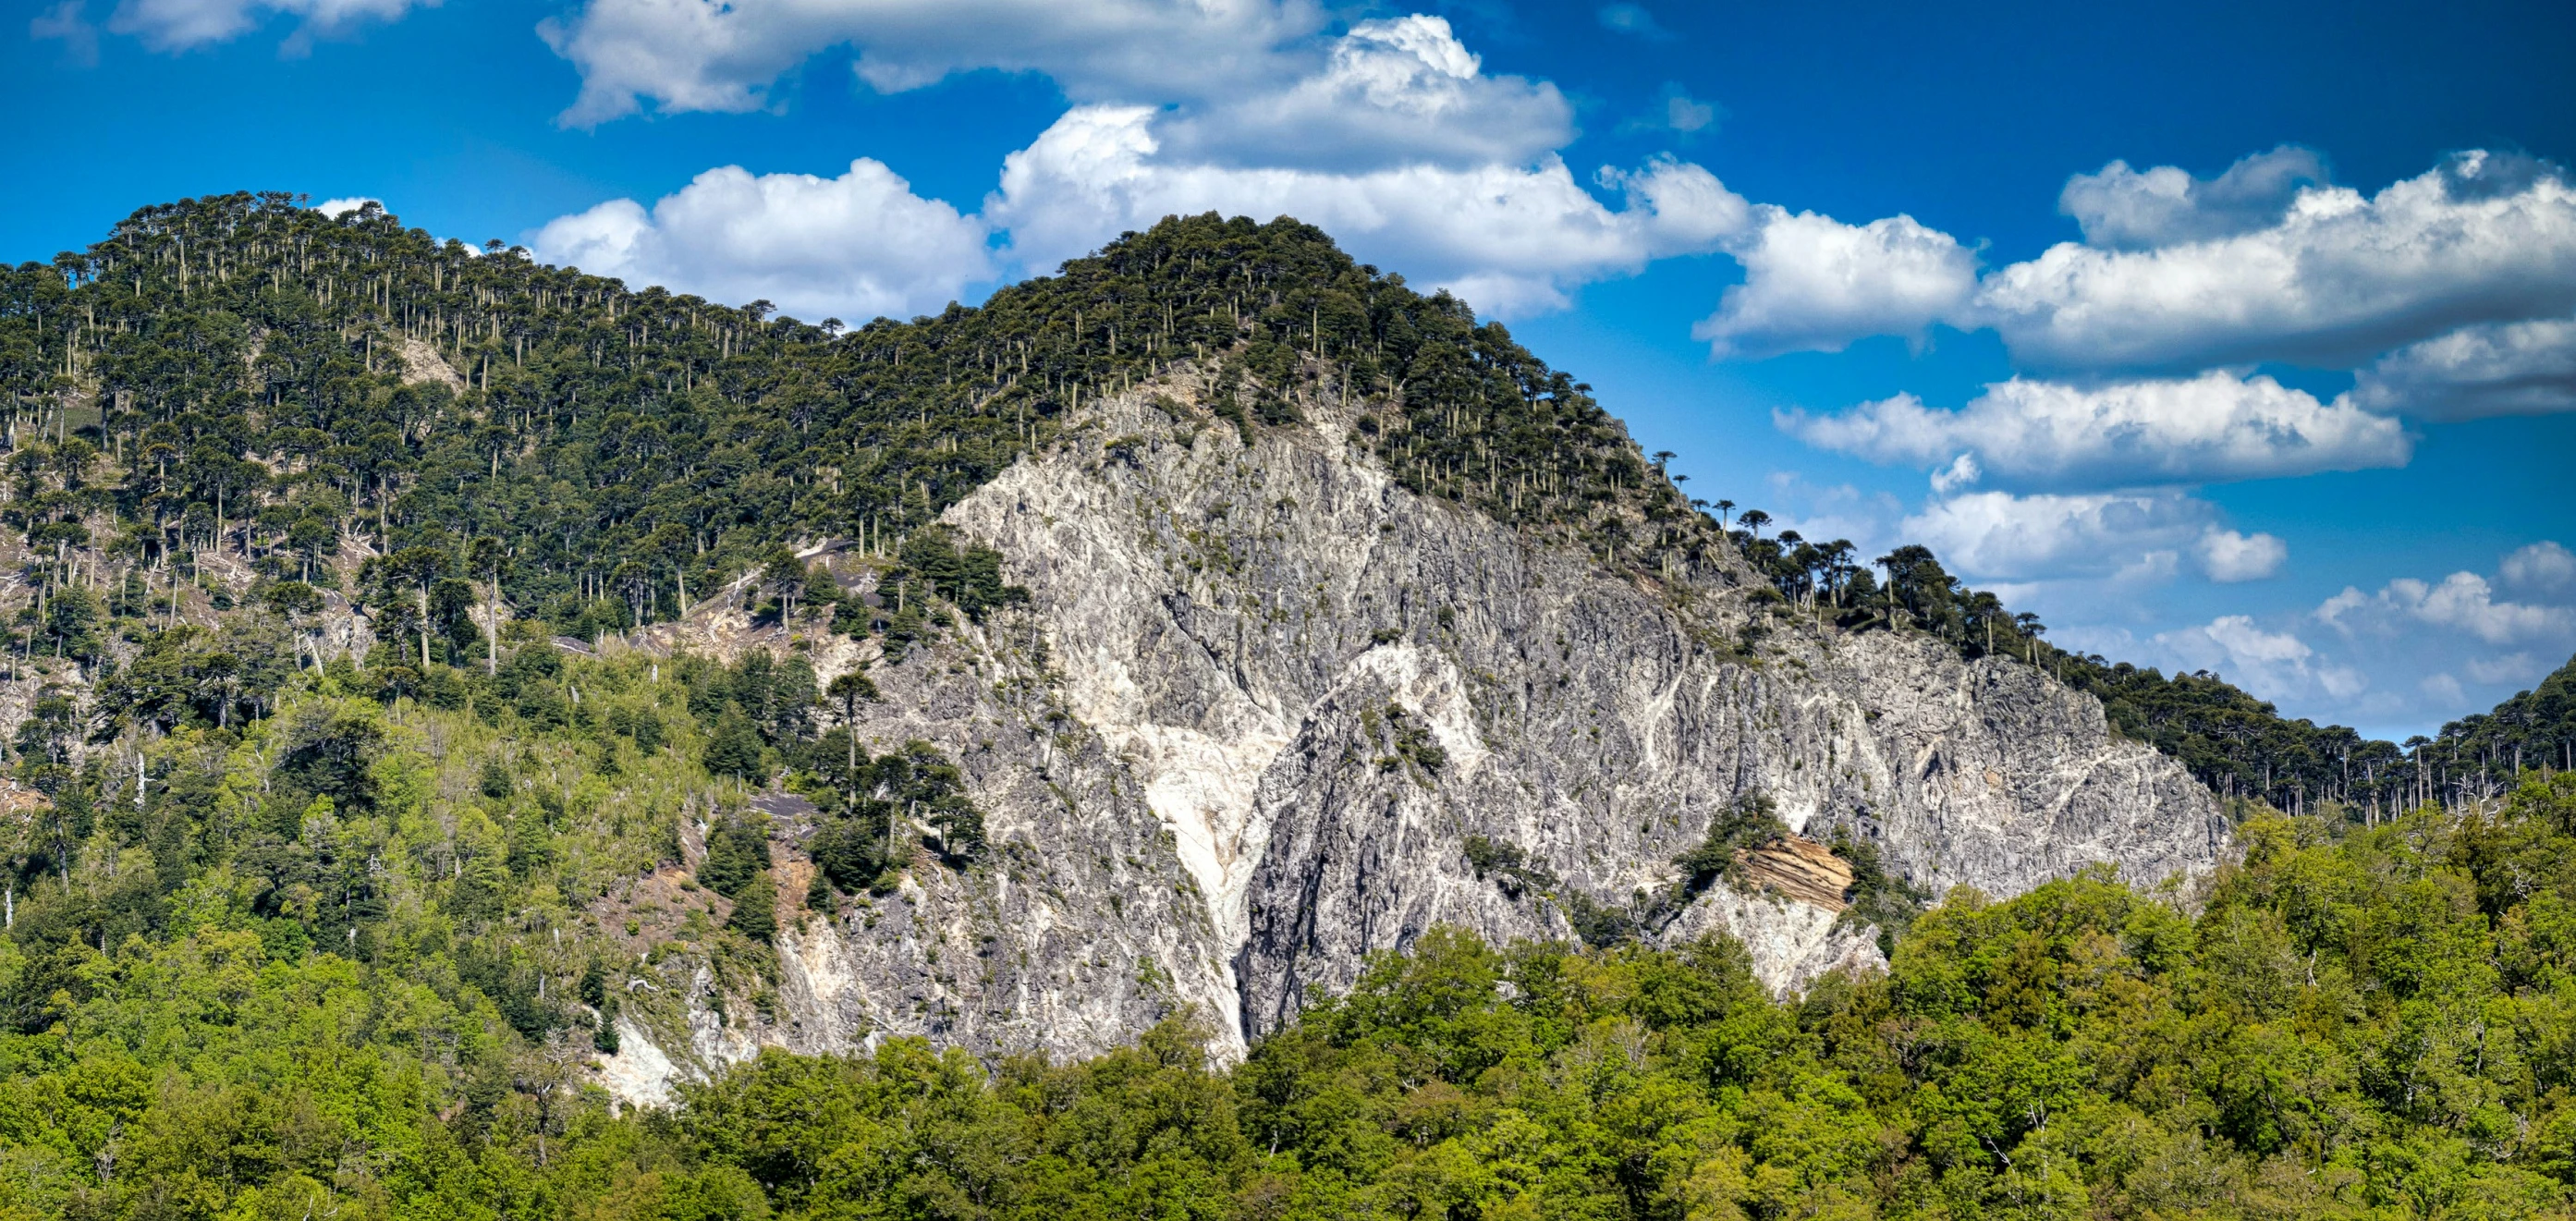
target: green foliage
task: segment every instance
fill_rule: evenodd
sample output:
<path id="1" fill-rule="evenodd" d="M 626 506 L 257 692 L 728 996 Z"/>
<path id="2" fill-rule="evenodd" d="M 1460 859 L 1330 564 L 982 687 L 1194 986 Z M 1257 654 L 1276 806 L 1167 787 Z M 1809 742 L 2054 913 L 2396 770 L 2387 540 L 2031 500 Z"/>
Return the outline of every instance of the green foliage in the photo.
<path id="1" fill-rule="evenodd" d="M 862 780 L 863 791 L 909 818 L 926 821 L 935 833 L 939 852 L 953 863 L 969 862 L 981 856 L 987 847 L 982 816 L 966 795 L 963 774 L 926 742 L 912 741 L 901 750 L 878 757 L 872 765 L 873 776 Z"/>
<path id="2" fill-rule="evenodd" d="M 1875 842 L 1853 835 L 1847 828 L 1836 828 L 1829 847 L 1852 868 L 1853 880 L 1846 897 L 1848 905 L 1836 921 L 1841 928 L 1877 928 L 1877 942 L 1883 955 L 1893 956 L 1896 943 L 1933 897 L 1929 891 L 1885 867 Z"/>
<path id="3" fill-rule="evenodd" d="M 380 791 L 376 768 L 385 735 L 376 711 L 363 705 L 344 703 L 316 703 L 305 705 L 284 729 L 273 779 L 289 791 L 329 799 L 337 808 L 362 811 L 372 808 Z"/>
<path id="4" fill-rule="evenodd" d="M 1393 746 L 1397 757 L 1414 765 L 1426 776 L 1437 776 L 1447 764 L 1446 751 L 1438 745 L 1431 729 L 1399 705 L 1389 704 L 1384 711 L 1393 736 Z"/>
<path id="5" fill-rule="evenodd" d="M 1380 707 L 1363 708 L 1360 713 L 1360 725 L 1363 736 L 1386 751 L 1374 760 L 1383 771 L 1407 770 L 1416 780 L 1426 784 L 1435 783 L 1448 758 L 1431 729 L 1401 705 L 1390 702 Z M 1386 629 L 1380 629 L 1379 636 L 1393 638 Z"/>
<path id="6" fill-rule="evenodd" d="M 234 721 L 265 714 L 295 668 L 284 627 L 271 619 L 229 618 L 216 630 L 184 625 L 146 635 L 131 663 L 105 671 L 98 685 L 99 710 L 111 728 L 140 723 L 165 733 L 183 724 L 230 726 Z"/>
<path id="7" fill-rule="evenodd" d="M 728 669 L 691 659 L 680 666 L 682 680 L 688 684 L 690 711 L 703 718 L 729 715 L 740 723 L 733 730 L 741 740 L 728 745 L 733 749 L 752 752 L 765 746 L 788 750 L 807 738 L 813 730 L 813 713 L 820 700 L 812 665 L 801 656 L 778 662 L 766 651 L 754 650 Z M 710 767 L 720 773 L 765 778 L 772 769 L 741 759 L 729 759 L 725 767 Z"/>
<path id="8" fill-rule="evenodd" d="M 2441 738 L 2398 745 L 2364 738 L 2352 729 L 2283 718 L 2273 707 L 2206 671 L 2175 675 L 2050 646 L 2038 616 L 2012 612 L 1995 594 L 1969 588 L 1952 576 L 1927 547 L 1905 545 L 1874 561 L 1888 575 L 1884 584 L 1859 562 L 1847 540 L 1818 544 L 1787 531 L 1765 538 L 1768 514 L 1747 509 L 1727 536 L 1749 564 L 1771 584 L 1754 589 L 1756 603 L 1775 609 L 1795 606 L 1852 632 L 1898 628 L 1935 637 L 1969 660 L 1991 657 L 2021 661 L 2101 700 L 2114 731 L 2171 755 L 2222 796 L 2254 800 L 2299 813 L 2337 809 L 2337 817 L 2366 824 L 2419 801 L 2493 797 L 2520 768 L 2576 763 L 2576 727 L 2565 672 L 2491 714 L 2447 725 Z"/>
<path id="9" fill-rule="evenodd" d="M 880 577 L 880 588 L 904 586 L 917 596 L 946 598 L 978 623 L 993 609 L 1027 602 L 1028 590 L 1002 582 L 999 552 L 973 543 L 961 549 L 954 545 L 944 529 L 933 525 L 908 538 L 899 551 L 897 562 Z"/>
<path id="10" fill-rule="evenodd" d="M 605 715 L 603 723 L 610 732 L 627 737 L 637 750 L 649 753 L 659 749 L 668 739 L 663 719 L 649 707 L 640 708 L 621 704 L 612 706 Z"/>
<path id="11" fill-rule="evenodd" d="M 734 907 L 727 919 L 727 927 L 757 942 L 766 944 L 774 940 L 777 928 L 776 913 L 776 890 L 769 873 L 765 870 L 756 874 L 733 895 Z"/>
<path id="12" fill-rule="evenodd" d="M 152 574 L 112 613 L 139 620 L 179 594 L 205 551 L 238 556 L 269 581 L 339 587 L 338 539 L 355 536 L 375 552 L 352 588 L 380 637 L 424 663 L 481 661 L 472 609 L 489 597 L 578 638 L 672 618 L 683 599 L 750 572 L 781 615 L 843 603 L 838 586 L 778 551 L 790 539 L 850 539 L 861 557 L 976 618 L 1017 599 L 989 555 L 938 537 L 937 514 L 1054 433 L 1081 396 L 1125 389 L 1187 360 L 1213 373 L 1218 411 L 1247 429 L 1295 421 L 1292 394 L 1398 395 L 1368 437 L 1416 490 L 1469 500 L 1511 520 L 1576 528 L 1598 510 L 1635 501 L 1669 526 L 1683 518 L 1670 486 L 1647 478 L 1619 426 L 1585 394 L 1444 293 L 1428 298 L 1342 254 L 1321 231 L 1296 222 L 1176 216 L 971 308 L 849 331 L 538 265 L 516 248 L 477 256 L 370 207 L 327 218 L 279 194 L 230 194 L 141 209 L 87 250 L 0 271 L 0 375 L 15 420 L 9 523 L 26 534 L 47 612 L 18 639 L 20 650 L 94 661 L 110 611 L 68 575 L 98 513 L 112 519 L 131 572 Z M 936 617 L 905 622 L 910 606 L 836 613 L 835 623 L 923 634 Z M 274 614 L 311 614 L 309 600 L 287 594 Z"/>
<path id="13" fill-rule="evenodd" d="M 1863 629 L 1898 624 L 1935 634 L 1969 656 L 2018 656 L 2102 697 L 2120 731 L 2155 744 L 2225 793 L 2304 811 L 2330 800 L 2383 813 L 2428 797 L 2492 794 L 2514 767 L 2576 755 L 2554 687 L 2505 719 L 2465 722 L 2420 758 L 2344 729 L 2291 721 L 2210 675 L 2161 675 L 2045 647 L 2038 622 L 1956 582 L 1919 546 L 1890 553 L 1883 587 L 1845 543 L 1767 534 L 1760 511 L 1710 518 L 1579 384 L 1444 293 L 1424 298 L 1298 222 L 1175 216 L 972 308 L 847 332 L 535 264 L 515 248 L 478 256 L 370 208 L 326 218 L 281 195 L 229 194 L 142 209 L 86 250 L 0 272 L 0 375 L 14 415 L 6 521 L 25 535 L 40 612 L 16 628 L 16 652 L 100 665 L 114 636 L 174 625 L 179 604 L 230 602 L 195 566 L 208 551 L 240 558 L 273 584 L 347 588 L 381 639 L 412 660 L 374 673 L 383 694 L 463 701 L 472 694 L 435 678 L 433 664 L 490 663 L 473 616 L 485 601 L 579 639 L 662 620 L 736 576 L 755 575 L 760 613 L 828 612 L 835 631 L 881 634 L 890 662 L 938 632 L 948 607 L 975 619 L 1018 599 L 991 554 L 941 536 L 937 514 L 1055 433 L 1081 394 L 1131 387 L 1186 360 L 1210 375 L 1214 409 L 1246 430 L 1292 420 L 1297 395 L 1372 401 L 1355 434 L 1409 488 L 1573 544 L 1641 577 L 1708 567 L 1730 547 L 1768 581 L 1755 596 Z M 285 667 L 273 642 L 246 654 L 227 641 L 155 657 L 117 713 L 156 721 L 262 715 Z M 808 538 L 841 539 L 859 566 L 880 565 L 873 595 L 852 596 L 781 548 Z M 318 593 L 262 598 L 291 660 Z M 378 556 L 352 575 L 336 566 L 344 535 Z M 741 701 L 771 748 L 797 736 Z M 538 724 L 562 715 L 541 690 L 518 712 Z"/>
<path id="14" fill-rule="evenodd" d="M 1746 793 L 1713 820 L 1701 844 L 1673 859 L 1682 877 L 1670 886 L 1634 891 L 1625 902 L 1607 902 L 1568 884 L 1517 845 L 1479 835 L 1466 838 L 1463 851 L 1477 878 L 1491 882 L 1515 901 L 1529 894 L 1541 897 L 1560 910 L 1577 939 L 1598 950 L 1618 946 L 1661 932 L 1693 898 L 1721 877 L 1739 885 L 1744 882 L 1742 853 L 1772 843 L 1789 834 L 1766 795 Z"/>
<path id="15" fill-rule="evenodd" d="M 1702 843 L 1673 860 L 1684 872 L 1683 888 L 1694 895 L 1722 877 L 1739 885 L 1744 879 L 1741 854 L 1784 839 L 1790 831 L 1777 816 L 1775 805 L 1766 794 L 1750 793 L 1742 795 L 1713 820 Z"/>
<path id="16" fill-rule="evenodd" d="M 541 642 L 512 654 L 496 673 L 402 666 L 418 687 L 454 693 L 452 706 L 406 697 L 387 705 L 331 692 L 374 689 L 366 670 L 286 671 L 269 717 L 223 719 L 185 690 L 162 699 L 136 674 L 136 719 L 160 713 L 139 757 L 122 748 L 70 764 L 79 708 L 59 691 L 42 699 L 23 736 L 56 800 L 0 825 L 0 873 L 13 919 L 0 935 L 0 1216 L 769 1216 L 775 1207 L 759 1184 L 656 1120 L 611 1119 L 581 1060 L 619 1050 L 619 1022 L 672 1023 L 672 1002 L 701 967 L 734 999 L 765 986 L 778 921 L 773 842 L 756 815 L 717 815 L 699 877 L 731 906 L 725 919 L 655 945 L 648 963 L 616 940 L 620 894 L 681 850 L 672 836 L 679 808 L 723 809 L 735 786 L 695 763 L 715 725 L 690 711 L 699 679 L 739 696 L 746 672 L 765 690 L 796 689 L 793 665 L 572 661 Z M 873 798 L 940 808 L 955 851 L 976 833 L 955 765 L 920 744 L 869 762 Z M 144 642 L 158 682 L 199 654 L 212 635 L 196 630 Z M 603 743 L 627 753 L 614 772 L 601 767 Z"/>
<path id="17" fill-rule="evenodd" d="M 750 783 L 765 783 L 772 771 L 759 732 L 737 706 L 728 705 L 703 751 L 702 762 L 711 774 L 731 777 Z"/>
<path id="18" fill-rule="evenodd" d="M 1497 947 L 1436 927 L 1219 1069 L 1205 1027 L 1184 1016 L 1091 1060 L 976 1059 L 900 1037 L 848 1058 L 773 1051 L 680 1095 L 675 1111 L 612 1116 L 564 1048 L 613 1051 L 622 989 L 616 956 L 496 927 L 478 935 L 386 908 L 355 938 L 316 936 L 318 903 L 265 917 L 231 872 L 208 865 L 174 895 L 167 924 L 98 946 L 31 890 L 0 950 L 0 1205 L 27 1216 L 151 1216 L 182 1187 L 204 1215 L 515 1216 L 530 1218 L 1072 1216 L 1341 1218 L 1354 1216 L 2275 1218 L 2566 1215 L 2576 1165 L 2576 775 L 2528 779 L 2503 807 L 2461 820 L 2429 807 L 2371 830 L 2265 815 L 2244 824 L 2245 862 L 2221 869 L 2195 913 L 2092 871 L 1999 904 L 1964 891 L 1912 921 L 1885 976 L 1829 976 L 1787 1003 L 1769 998 L 1732 941 L 1647 948 Z M 755 822 L 730 818 L 711 831 L 710 863 L 772 850 Z M 775 888 L 756 867 L 737 880 L 736 921 Z M 417 762 L 392 738 L 375 748 L 392 774 Z M 1510 850 L 1485 843 L 1483 868 L 1517 868 Z M 426 792 L 388 776 L 380 804 Z"/>
<path id="19" fill-rule="evenodd" d="M 485 761 L 480 770 L 477 781 L 478 790 L 485 798 L 495 801 L 505 801 L 512 793 L 516 785 L 509 771 L 497 758 Z"/>
<path id="20" fill-rule="evenodd" d="M 1463 843 L 1464 854 L 1478 879 L 1492 881 L 1506 894 L 1516 899 L 1529 892 L 1545 893 L 1555 889 L 1560 883 L 1552 873 L 1532 863 L 1525 850 L 1515 844 L 1480 835 L 1470 835 Z"/>
<path id="21" fill-rule="evenodd" d="M 824 886 L 852 892 L 875 888 L 879 878 L 894 861 L 889 839 L 892 832 L 884 807 L 874 811 L 875 817 L 849 816 L 833 818 L 816 830 L 807 847 L 817 866 L 816 880 Z"/>
<path id="22" fill-rule="evenodd" d="M 1607 903 L 1567 884 L 1516 844 L 1472 835 L 1463 844 L 1465 854 L 1478 879 L 1491 881 L 1502 893 L 1515 900 L 1534 895 L 1557 908 L 1581 942 L 1597 949 L 1625 944 L 1661 927 L 1687 898 L 1687 894 L 1636 892 L 1627 903 Z"/>
<path id="23" fill-rule="evenodd" d="M 916 740 L 881 755 L 871 755 L 842 729 L 816 740 L 795 755 L 788 785 L 816 801 L 824 816 L 806 846 L 817 866 L 816 893 L 828 899 L 830 887 L 849 892 L 889 889 L 895 871 L 909 863 L 911 827 L 925 824 L 933 833 L 931 845 L 948 863 L 966 866 L 988 851 L 981 813 L 966 794 L 963 774 L 928 743 Z M 853 674 L 835 682 L 835 694 L 852 704 L 875 695 L 864 675 Z"/>
<path id="24" fill-rule="evenodd" d="M 718 893 L 739 900 L 747 890 L 765 881 L 764 874 L 772 863 L 766 820 L 757 815 L 736 814 L 719 819 L 706 836 L 706 857 L 696 873 L 701 882 Z"/>
<path id="25" fill-rule="evenodd" d="M 1279 1215 L 1396 1213 L 1425 1198 L 1490 1211 L 1621 1216 L 2554 1216 L 2568 1207 L 2569 1163 L 2557 1152 L 2567 1095 L 2552 1041 L 2569 1029 L 2554 950 L 2524 957 L 2525 922 L 2568 884 L 2561 864 L 2545 891 L 2515 897 L 2525 917 L 2479 911 L 2480 878 L 2516 876 L 2571 846 L 2555 823 L 2576 813 L 2576 782 L 2532 782 L 2502 819 L 2458 825 L 2431 811 L 2338 841 L 2315 821 L 2249 824 L 2250 861 L 2226 872 L 2198 917 L 2094 875 L 2062 881 L 2004 905 L 1963 894 L 1917 921 L 1886 980 L 1825 979 L 1799 1004 L 1770 1003 L 1731 946 L 1578 955 L 1429 936 L 1259 1048 L 1237 1075 L 1240 1123 L 1270 1158 L 1245 1174 L 1244 1196 L 1296 1202 Z M 2531 963 L 2519 980 L 2485 963 Z"/>

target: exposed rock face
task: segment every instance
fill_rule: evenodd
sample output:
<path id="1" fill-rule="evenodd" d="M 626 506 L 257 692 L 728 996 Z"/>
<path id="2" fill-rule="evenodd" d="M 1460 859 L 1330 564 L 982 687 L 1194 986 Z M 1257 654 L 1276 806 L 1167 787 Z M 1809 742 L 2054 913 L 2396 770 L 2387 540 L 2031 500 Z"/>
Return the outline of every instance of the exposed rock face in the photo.
<path id="1" fill-rule="evenodd" d="M 1742 794 L 1767 794 L 1790 829 L 1820 841 L 1838 827 L 1876 843 L 1888 868 L 1938 892 L 1964 883 L 2001 896 L 2102 860 L 2140 881 L 2207 869 L 2224 849 L 2225 823 L 2210 794 L 2148 746 L 2113 739 L 2098 704 L 2017 663 L 1964 663 L 1936 641 L 1884 632 L 1838 633 L 1755 609 L 1743 573 L 1718 567 L 1655 583 L 1608 574 L 1590 558 L 1402 489 L 1345 439 L 1342 420 L 1263 430 L 1247 450 L 1232 427 L 1129 395 L 1102 404 L 1054 448 L 1021 462 L 949 512 L 954 529 L 997 548 L 1033 601 L 874 672 L 887 700 L 862 712 L 862 732 L 884 745 L 925 737 L 961 760 L 997 851 L 977 873 L 916 869 L 917 884 L 840 922 L 782 934 L 781 1023 L 695 1033 L 701 1060 L 736 1058 L 760 1041 L 816 1050 L 849 1046 L 871 1032 L 922 1033 L 982 1050 L 1100 1051 L 1183 1006 L 1197 1006 L 1236 1046 L 1293 1017 L 1310 990 L 1346 987 L 1364 958 L 1446 921 L 1495 939 L 1569 936 L 1572 895 L 1612 908 L 1677 879 L 1674 864 Z M 1784 849 L 1774 894 L 1739 894 L 1721 883 L 1641 931 L 1667 943 L 1725 929 L 1746 941 L 1767 984 L 1789 989 L 1836 965 L 1876 961 L 1871 932 L 1836 922 L 1832 857 Z M 1514 846 L 1557 883 L 1553 897 L 1479 878 L 1463 852 L 1471 835 Z"/>
<path id="2" fill-rule="evenodd" d="M 1794 834 L 1778 842 L 1738 853 L 1749 888 L 1757 892 L 1775 892 L 1784 898 L 1838 914 L 1848 906 L 1845 896 L 1854 883 L 1854 870 L 1825 844 Z"/>

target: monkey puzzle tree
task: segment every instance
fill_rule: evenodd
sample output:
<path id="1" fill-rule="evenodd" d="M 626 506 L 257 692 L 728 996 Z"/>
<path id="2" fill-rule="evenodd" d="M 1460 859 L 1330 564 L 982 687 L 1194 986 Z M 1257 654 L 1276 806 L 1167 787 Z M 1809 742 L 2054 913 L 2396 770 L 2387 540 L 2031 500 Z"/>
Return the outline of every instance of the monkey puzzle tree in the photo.
<path id="1" fill-rule="evenodd" d="M 872 701 L 880 697 L 871 679 L 861 670 L 854 669 L 833 679 L 825 693 L 842 705 L 847 754 L 845 780 L 848 807 L 855 809 L 858 802 L 859 757 L 855 715 L 857 704 L 863 700 Z"/>
<path id="2" fill-rule="evenodd" d="M 431 605 L 431 589 L 449 570 L 450 558 L 443 549 L 418 545 L 370 562 L 379 638 L 398 639 L 405 634 L 417 638 L 419 661 L 424 670 L 430 663 L 428 644 L 434 622 Z"/>
<path id="3" fill-rule="evenodd" d="M 487 677 L 498 673 L 498 645 L 497 634 L 502 577 L 508 565 L 508 549 L 500 539 L 490 536 L 478 536 L 467 546 L 467 563 L 470 571 L 481 576 L 484 582 L 486 657 Z"/>

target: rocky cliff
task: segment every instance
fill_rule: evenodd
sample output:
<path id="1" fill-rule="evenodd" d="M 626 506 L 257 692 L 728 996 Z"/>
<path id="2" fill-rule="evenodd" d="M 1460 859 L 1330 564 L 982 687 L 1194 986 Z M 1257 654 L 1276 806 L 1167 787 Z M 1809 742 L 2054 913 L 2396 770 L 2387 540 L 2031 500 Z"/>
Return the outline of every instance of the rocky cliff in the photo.
<path id="1" fill-rule="evenodd" d="M 2225 848 L 2225 822 L 2212 796 L 2169 759 L 2111 734 L 2099 704 L 2016 662 L 1974 662 L 1918 635 L 1837 631 L 1781 602 L 1729 556 L 1651 576 L 1613 572 L 1586 554 L 1403 489 L 1350 433 L 1357 412 L 1309 401 L 1304 423 L 1240 430 L 1198 407 L 1199 386 L 1184 378 L 1088 404 L 1075 425 L 946 512 L 955 532 L 996 548 L 1032 600 L 871 671 L 886 698 L 861 710 L 861 732 L 882 747 L 923 737 L 958 758 L 997 850 L 974 871 L 916 868 L 901 891 L 783 933 L 774 1016 L 721 1019 L 703 997 L 690 1002 L 686 1030 L 634 1024 L 606 1076 L 630 1097 L 656 1098 L 667 1075 L 773 1043 L 819 1051 L 910 1032 L 984 1051 L 1099 1052 L 1169 1014 L 1195 1008 L 1236 1049 L 1352 979 L 1364 958 L 1447 922 L 1498 940 L 1568 937 L 1605 917 L 1652 941 L 1675 942 L 1723 930 L 1744 940 L 1764 981 L 1785 991 L 1835 966 L 1876 961 L 1873 936 L 1804 884 L 1831 869 L 1793 854 L 1672 902 L 1681 856 L 1744 797 L 1764 796 L 1791 832 L 1874 844 L 1885 867 L 1937 895 L 1958 884 L 2006 895 L 2099 861 L 2138 881 L 2206 870 Z M 1518 861 L 1507 875 L 1470 861 L 1471 840 Z"/>

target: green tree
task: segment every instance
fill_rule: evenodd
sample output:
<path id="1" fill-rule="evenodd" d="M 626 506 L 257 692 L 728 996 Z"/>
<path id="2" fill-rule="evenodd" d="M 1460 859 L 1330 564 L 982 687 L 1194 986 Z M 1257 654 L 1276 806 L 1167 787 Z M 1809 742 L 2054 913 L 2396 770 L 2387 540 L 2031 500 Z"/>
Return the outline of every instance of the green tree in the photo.
<path id="1" fill-rule="evenodd" d="M 449 559 L 445 551 L 431 547 L 411 547 L 369 563 L 377 592 L 374 597 L 379 636 L 394 641 L 407 634 L 418 641 L 419 664 L 426 670 L 430 663 L 428 640 L 439 623 L 431 604 L 431 589 L 448 571 Z"/>
<path id="2" fill-rule="evenodd" d="M 746 783 L 765 782 L 771 774 L 765 747 L 759 732 L 737 707 L 730 705 L 717 721 L 704 749 L 702 761 L 708 772 L 715 775 L 733 777 Z"/>

